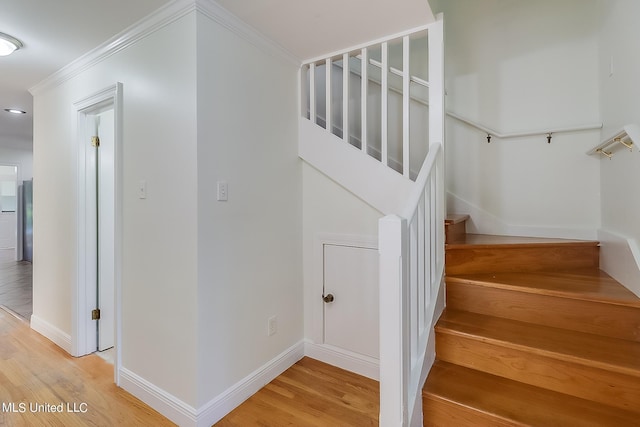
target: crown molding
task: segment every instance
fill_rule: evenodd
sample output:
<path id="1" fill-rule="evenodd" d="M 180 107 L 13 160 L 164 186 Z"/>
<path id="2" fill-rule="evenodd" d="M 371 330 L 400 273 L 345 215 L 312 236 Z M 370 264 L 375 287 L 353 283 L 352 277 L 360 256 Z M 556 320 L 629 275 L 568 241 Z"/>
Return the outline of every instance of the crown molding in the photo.
<path id="1" fill-rule="evenodd" d="M 299 67 L 302 63 L 301 59 L 297 57 L 289 51 L 237 17 L 219 4 L 214 0 L 195 0 L 197 10 L 205 16 L 228 29 L 248 42 L 260 49 L 269 52 L 279 58 Z"/>
<path id="2" fill-rule="evenodd" d="M 260 49 L 267 51 L 288 62 L 300 67 L 301 61 L 288 51 L 236 17 L 213 0 L 174 0 L 149 15 L 94 49 L 73 61 L 28 90 L 34 96 L 52 88 L 60 85 L 113 55 L 136 43 L 142 39 L 179 19 L 195 10 L 228 29 Z"/>
<path id="3" fill-rule="evenodd" d="M 196 9 L 194 0 L 174 0 L 160 8 L 92 50 L 73 61 L 28 90 L 34 96 L 52 88 L 60 85 L 113 55 L 127 48 L 142 39 L 177 20 Z"/>

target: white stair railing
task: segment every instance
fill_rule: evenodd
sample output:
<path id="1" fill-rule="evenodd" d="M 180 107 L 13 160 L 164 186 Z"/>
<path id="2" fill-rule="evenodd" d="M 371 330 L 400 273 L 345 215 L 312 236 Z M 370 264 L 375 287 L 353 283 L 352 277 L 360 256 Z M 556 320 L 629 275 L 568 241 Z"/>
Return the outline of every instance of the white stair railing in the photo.
<path id="1" fill-rule="evenodd" d="M 302 65 L 302 80 L 304 81 L 302 105 L 302 115 L 314 123 L 325 128 L 327 132 L 337 135 L 350 144 L 352 140 L 358 140 L 360 149 L 364 155 L 376 155 L 382 164 L 392 167 L 389 163 L 400 164 L 402 175 L 410 179 L 411 138 L 410 111 L 411 85 L 430 86 L 426 78 L 411 75 L 412 60 L 423 61 L 426 70 L 428 51 L 411 54 L 412 40 L 428 35 L 430 24 L 357 46 L 325 56 L 308 60 Z M 401 140 L 402 157 L 398 159 L 391 159 L 389 151 L 389 115 L 398 113 L 389 111 L 389 97 L 390 91 L 401 94 L 402 135 Z M 374 142 L 379 148 L 374 148 L 368 130 L 372 124 L 371 97 L 369 83 L 375 82 L 380 84 L 380 110 L 374 114 L 381 118 L 377 124 L 380 140 Z M 390 47 L 401 43 L 402 69 L 390 66 Z M 360 78 L 359 99 L 355 99 L 350 89 L 352 75 Z M 390 75 L 401 78 L 402 82 L 399 88 L 390 86 Z M 373 79 L 368 65 L 373 65 L 379 72 L 379 78 Z M 342 77 L 332 70 L 335 66 L 342 67 Z M 352 65 L 352 58 L 358 58 L 359 66 L 356 70 Z M 371 58 L 374 52 L 379 56 L 379 60 Z M 333 90 L 340 85 L 343 87 L 341 91 Z M 359 106 L 349 106 L 353 102 L 358 102 Z M 335 123 L 336 115 L 342 124 Z M 337 116 L 334 109 L 342 110 Z M 320 70 L 325 79 L 319 78 Z M 359 118 L 352 112 L 359 111 Z M 355 128 L 359 129 L 357 135 Z"/>
<path id="2" fill-rule="evenodd" d="M 442 145 L 437 143 L 432 145 L 416 182 L 416 187 L 403 213 L 386 216 L 379 221 L 380 295 L 380 426 L 396 426 L 421 425 L 421 390 L 429 368 L 426 364 L 432 361 L 427 353 L 427 342 L 432 329 L 437 296 L 444 277 L 444 171 Z"/>
<path id="3" fill-rule="evenodd" d="M 442 15 L 437 21 L 425 26 L 349 49 L 306 61 L 301 69 L 301 116 L 299 130 L 299 153 L 302 158 L 387 215 L 379 221 L 380 317 L 380 425 L 386 427 L 421 425 L 422 415 L 421 390 L 435 355 L 428 343 L 444 270 L 444 100 L 444 48 Z M 411 182 L 410 161 L 416 155 L 411 153 L 411 83 L 428 87 L 428 141 L 421 141 L 429 148 L 415 181 Z M 402 157 L 398 159 L 390 159 L 388 134 L 389 92 L 401 93 L 402 132 L 401 141 Z M 421 31 L 427 35 L 428 79 L 411 75 L 411 43 Z M 371 148 L 369 131 L 376 120 L 369 115 L 369 86 L 372 81 L 380 85 L 380 109 L 376 113 L 380 132 L 379 155 Z M 389 45 L 402 44 L 401 70 L 396 57 L 389 58 Z M 360 76 L 359 97 L 351 96 L 350 81 L 353 74 Z M 391 87 L 389 74 L 401 75 L 402 87 Z M 390 164 L 401 163 L 400 174 L 390 170 Z M 342 73 L 333 73 L 334 65 L 342 66 Z M 352 68 L 352 62 L 361 64 L 357 72 Z M 342 109 L 342 114 L 334 114 L 334 108 Z M 336 83 L 342 79 L 341 91 Z M 324 79 L 318 77 L 324 70 Z"/>

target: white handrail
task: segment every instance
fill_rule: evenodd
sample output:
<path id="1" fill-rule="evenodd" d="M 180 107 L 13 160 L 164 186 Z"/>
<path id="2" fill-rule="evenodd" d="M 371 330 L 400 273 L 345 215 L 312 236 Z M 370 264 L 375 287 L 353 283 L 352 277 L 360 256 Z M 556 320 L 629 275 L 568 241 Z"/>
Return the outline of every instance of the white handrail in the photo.
<path id="1" fill-rule="evenodd" d="M 409 220 L 415 211 L 422 195 L 422 190 L 425 186 L 433 170 L 438 157 L 441 153 L 442 147 L 441 143 L 434 143 L 429 146 L 429 151 L 425 159 L 418 175 L 415 181 L 415 190 L 410 195 L 404 209 L 401 213 L 400 216 Z"/>
<path id="2" fill-rule="evenodd" d="M 412 35 L 419 32 L 427 30 L 431 24 L 427 24 L 409 29 L 401 32 L 363 43 L 323 55 L 315 57 L 302 61 L 302 66 L 321 61 L 325 61 L 326 58 L 331 57 L 331 58 L 341 56 L 345 53 L 348 53 L 362 50 L 362 49 L 394 40 L 399 39 L 407 35 Z"/>
<path id="3" fill-rule="evenodd" d="M 546 135 L 548 139 L 552 134 L 561 133 L 568 133 L 581 131 L 601 129 L 602 127 L 602 123 L 559 128 L 553 128 L 529 131 L 504 133 L 491 129 L 480 124 L 450 111 L 447 111 L 446 114 L 451 117 L 465 123 L 482 131 L 487 134 L 488 138 L 492 137 L 496 137 L 503 139 L 525 137 L 541 135 Z"/>
<path id="4" fill-rule="evenodd" d="M 410 76 L 410 81 L 412 82 L 428 88 L 429 86 L 429 82 L 416 76 Z M 389 71 L 393 74 L 400 77 L 404 76 L 403 70 L 400 70 L 394 67 L 389 67 Z M 374 66 L 378 68 L 382 69 L 383 67 L 382 63 L 373 59 L 369 59 L 369 63 Z M 361 55 L 357 55 L 354 57 L 361 60 Z"/>

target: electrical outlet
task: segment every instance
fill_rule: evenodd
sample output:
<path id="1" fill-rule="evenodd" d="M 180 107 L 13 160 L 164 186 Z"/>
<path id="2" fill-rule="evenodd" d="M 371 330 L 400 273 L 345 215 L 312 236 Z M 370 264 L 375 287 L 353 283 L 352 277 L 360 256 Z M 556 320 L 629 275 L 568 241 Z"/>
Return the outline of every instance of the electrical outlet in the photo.
<path id="1" fill-rule="evenodd" d="M 273 316 L 268 319 L 268 336 L 276 335 L 277 331 L 277 316 Z"/>

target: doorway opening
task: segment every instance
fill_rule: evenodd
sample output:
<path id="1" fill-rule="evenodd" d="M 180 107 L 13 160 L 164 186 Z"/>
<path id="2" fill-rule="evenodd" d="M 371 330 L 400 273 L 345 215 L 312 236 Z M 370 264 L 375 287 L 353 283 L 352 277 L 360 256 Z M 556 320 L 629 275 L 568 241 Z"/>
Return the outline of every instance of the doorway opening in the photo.
<path id="1" fill-rule="evenodd" d="M 75 103 L 78 126 L 77 134 L 78 164 L 78 219 L 77 223 L 78 251 L 77 263 L 78 267 L 77 281 L 74 295 L 75 309 L 73 320 L 72 350 L 74 357 L 107 350 L 111 353 L 106 359 L 113 361 L 115 382 L 119 384 L 120 353 L 120 323 L 119 298 L 120 294 L 121 226 L 121 193 L 119 189 L 121 162 L 119 158 L 121 139 L 121 110 L 122 84 L 117 84 Z"/>

